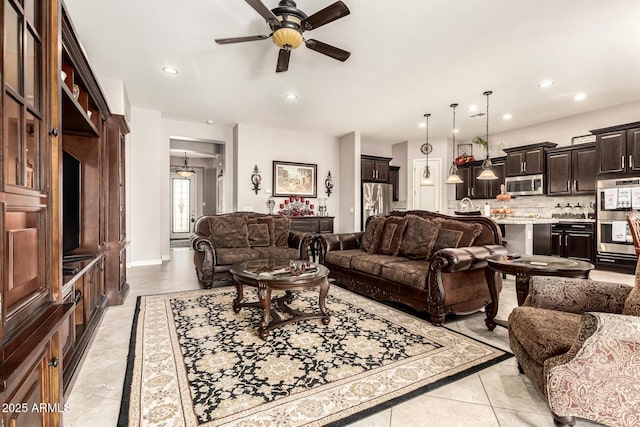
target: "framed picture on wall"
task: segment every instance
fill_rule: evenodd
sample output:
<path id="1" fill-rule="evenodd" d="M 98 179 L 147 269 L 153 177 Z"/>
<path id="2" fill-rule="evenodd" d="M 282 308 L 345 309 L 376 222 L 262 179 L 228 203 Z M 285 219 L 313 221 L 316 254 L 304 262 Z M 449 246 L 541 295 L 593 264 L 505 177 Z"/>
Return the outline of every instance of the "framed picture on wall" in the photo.
<path id="1" fill-rule="evenodd" d="M 458 152 L 457 156 L 472 156 L 473 154 L 473 144 L 458 144 L 457 146 Z"/>
<path id="2" fill-rule="evenodd" d="M 273 161 L 273 184 L 272 191 L 274 197 L 291 196 L 301 196 L 313 198 L 317 197 L 317 164 L 298 163 L 279 161 Z"/>

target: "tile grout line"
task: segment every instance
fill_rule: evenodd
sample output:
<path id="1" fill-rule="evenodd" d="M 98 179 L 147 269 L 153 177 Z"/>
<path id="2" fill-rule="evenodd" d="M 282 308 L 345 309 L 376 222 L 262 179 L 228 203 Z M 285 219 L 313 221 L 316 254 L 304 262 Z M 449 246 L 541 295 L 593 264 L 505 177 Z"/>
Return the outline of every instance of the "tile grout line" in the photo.
<path id="1" fill-rule="evenodd" d="M 485 394 L 495 418 L 497 423 L 499 427 L 501 427 L 501 424 L 498 417 L 492 402 L 490 398 L 481 376 L 480 377 L 479 373 L 477 374 Z"/>

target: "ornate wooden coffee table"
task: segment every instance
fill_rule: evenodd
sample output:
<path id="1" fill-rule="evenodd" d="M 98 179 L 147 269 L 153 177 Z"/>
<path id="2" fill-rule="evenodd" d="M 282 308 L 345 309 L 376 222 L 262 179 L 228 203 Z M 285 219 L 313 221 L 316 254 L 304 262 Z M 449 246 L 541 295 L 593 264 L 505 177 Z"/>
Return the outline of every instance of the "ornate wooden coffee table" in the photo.
<path id="1" fill-rule="evenodd" d="M 238 313 L 242 307 L 262 308 L 263 314 L 262 321 L 258 330 L 258 334 L 262 339 L 266 339 L 270 330 L 291 323 L 311 319 L 321 319 L 326 326 L 330 321 L 330 310 L 326 308 L 325 302 L 330 286 L 328 279 L 329 270 L 325 267 L 315 263 L 297 260 L 285 260 L 264 259 L 249 261 L 233 265 L 230 270 L 237 292 L 237 296 L 233 303 L 233 311 Z M 319 287 L 319 303 L 320 313 L 304 313 L 289 307 L 294 298 L 293 291 L 309 289 Z M 257 288 L 258 302 L 251 302 L 243 303 L 243 289 L 245 285 Z M 272 300 L 270 294 L 274 291 L 285 291 L 285 294 Z M 292 317 L 281 317 L 279 313 L 271 308 L 274 303 L 281 312 L 286 313 Z"/>
<path id="2" fill-rule="evenodd" d="M 497 325 L 506 327 L 506 321 L 495 319 L 498 309 L 499 297 L 495 282 L 495 273 L 512 274 L 516 276 L 516 286 L 517 300 L 519 307 L 523 304 L 529 292 L 529 282 L 531 276 L 552 276 L 582 278 L 588 278 L 591 270 L 595 268 L 591 263 L 575 259 L 550 256 L 534 255 L 515 258 L 510 255 L 498 255 L 487 260 L 488 264 L 485 273 L 492 301 L 486 308 L 487 317 L 485 322 L 490 331 Z"/>

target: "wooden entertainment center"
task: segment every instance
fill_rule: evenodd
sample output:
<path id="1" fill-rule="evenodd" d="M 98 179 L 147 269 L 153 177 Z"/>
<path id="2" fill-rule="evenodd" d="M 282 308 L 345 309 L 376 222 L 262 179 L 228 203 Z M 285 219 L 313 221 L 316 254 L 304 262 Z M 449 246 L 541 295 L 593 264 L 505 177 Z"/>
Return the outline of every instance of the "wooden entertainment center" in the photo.
<path id="1" fill-rule="evenodd" d="M 64 5 L 60 0 L 29 1 L 5 0 L 0 6 L 4 27 L 0 81 L 2 85 L 2 155 L 0 159 L 0 241 L 2 289 L 1 304 L 0 394 L 3 407 L 1 425 L 22 426 L 58 426 L 62 424 L 65 396 L 70 389 L 78 366 L 107 305 L 122 304 L 128 290 L 126 279 L 125 176 L 125 137 L 129 130 L 125 117 L 111 113 L 102 90 L 86 58 Z M 49 405 L 46 410 L 33 411 L 42 404 Z"/>

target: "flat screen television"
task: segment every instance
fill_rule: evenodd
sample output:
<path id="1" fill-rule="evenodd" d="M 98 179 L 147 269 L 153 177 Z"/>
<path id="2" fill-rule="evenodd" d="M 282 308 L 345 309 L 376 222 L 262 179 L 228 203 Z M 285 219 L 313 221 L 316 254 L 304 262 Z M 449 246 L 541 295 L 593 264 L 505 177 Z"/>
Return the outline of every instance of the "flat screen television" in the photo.
<path id="1" fill-rule="evenodd" d="M 72 251 L 80 246 L 81 228 L 81 164 L 80 160 L 63 150 L 62 191 L 62 213 L 63 255 L 67 255 Z"/>

